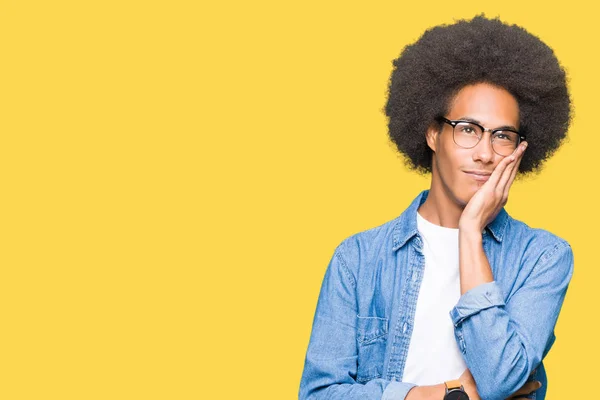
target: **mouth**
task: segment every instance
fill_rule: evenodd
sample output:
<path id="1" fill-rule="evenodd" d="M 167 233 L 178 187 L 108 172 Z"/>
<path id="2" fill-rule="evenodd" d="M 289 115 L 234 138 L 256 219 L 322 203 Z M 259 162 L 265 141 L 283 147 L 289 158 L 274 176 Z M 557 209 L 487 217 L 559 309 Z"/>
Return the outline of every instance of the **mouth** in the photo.
<path id="1" fill-rule="evenodd" d="M 485 182 L 490 178 L 491 174 L 490 172 L 480 171 L 464 171 L 466 174 L 475 180 L 479 182 Z"/>

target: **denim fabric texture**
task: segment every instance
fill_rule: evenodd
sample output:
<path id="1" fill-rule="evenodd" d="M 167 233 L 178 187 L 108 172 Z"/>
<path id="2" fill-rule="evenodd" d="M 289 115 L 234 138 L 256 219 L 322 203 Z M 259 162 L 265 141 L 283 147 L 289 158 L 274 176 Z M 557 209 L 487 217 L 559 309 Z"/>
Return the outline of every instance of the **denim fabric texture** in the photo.
<path id="1" fill-rule="evenodd" d="M 416 211 L 429 194 L 425 189 L 400 216 L 380 226 L 353 235 L 343 240 L 335 250 L 325 274 L 318 301 L 299 391 L 299 399 L 366 399 L 402 400 L 415 384 L 401 381 L 411 337 L 417 300 L 425 263 L 422 251 L 423 242 L 417 230 Z M 483 247 L 492 268 L 494 281 L 476 287 L 461 296 L 449 316 L 453 322 L 455 338 L 467 365 L 477 384 L 478 392 L 483 400 L 503 400 L 516 391 L 528 380 L 540 380 L 543 386 L 529 398 L 544 399 L 548 383 L 542 361 L 555 341 L 554 329 L 573 271 L 573 254 L 570 245 L 564 240 L 545 230 L 532 228 L 509 216 L 504 208 L 482 233 Z"/>

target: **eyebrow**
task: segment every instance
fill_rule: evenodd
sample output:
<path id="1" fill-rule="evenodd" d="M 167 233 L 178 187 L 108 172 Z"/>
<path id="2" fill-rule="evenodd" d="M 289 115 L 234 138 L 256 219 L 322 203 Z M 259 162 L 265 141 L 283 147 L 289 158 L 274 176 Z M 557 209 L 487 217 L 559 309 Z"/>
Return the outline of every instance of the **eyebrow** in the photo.
<path id="1" fill-rule="evenodd" d="M 495 128 L 491 129 L 494 130 L 512 130 L 518 132 L 517 128 L 511 125 L 505 125 Z M 467 117 L 462 117 L 457 120 L 460 120 L 465 121 L 477 124 L 483 126 L 483 124 L 478 120 L 473 118 Z"/>

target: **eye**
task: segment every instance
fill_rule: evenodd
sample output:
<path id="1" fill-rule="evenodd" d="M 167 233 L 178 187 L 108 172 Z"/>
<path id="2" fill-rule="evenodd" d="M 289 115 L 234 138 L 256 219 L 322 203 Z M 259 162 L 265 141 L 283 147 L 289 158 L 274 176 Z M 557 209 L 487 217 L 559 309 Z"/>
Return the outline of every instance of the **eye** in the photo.
<path id="1" fill-rule="evenodd" d="M 457 126 L 459 129 L 460 133 L 467 135 L 477 135 L 478 133 L 478 129 L 474 126 L 475 125 L 462 123 Z"/>
<path id="2" fill-rule="evenodd" d="M 514 132 L 510 131 L 498 131 L 494 133 L 494 140 L 504 142 L 516 143 L 518 140 L 518 136 L 519 135 Z"/>

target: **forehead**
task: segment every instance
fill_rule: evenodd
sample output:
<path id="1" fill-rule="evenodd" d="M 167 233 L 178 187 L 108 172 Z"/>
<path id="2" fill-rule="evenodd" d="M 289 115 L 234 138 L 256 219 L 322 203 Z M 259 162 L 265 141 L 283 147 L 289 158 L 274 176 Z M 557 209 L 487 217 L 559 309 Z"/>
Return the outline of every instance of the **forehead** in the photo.
<path id="1" fill-rule="evenodd" d="M 475 120 L 487 127 L 503 126 L 508 125 L 518 127 L 519 119 L 519 109 L 517 100 L 506 90 L 497 86 L 485 83 L 479 83 L 477 84 L 469 85 L 461 89 L 452 100 L 447 118 L 452 119 L 457 119 L 466 118 Z"/>

